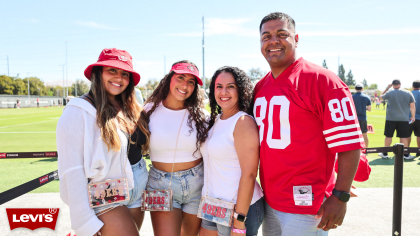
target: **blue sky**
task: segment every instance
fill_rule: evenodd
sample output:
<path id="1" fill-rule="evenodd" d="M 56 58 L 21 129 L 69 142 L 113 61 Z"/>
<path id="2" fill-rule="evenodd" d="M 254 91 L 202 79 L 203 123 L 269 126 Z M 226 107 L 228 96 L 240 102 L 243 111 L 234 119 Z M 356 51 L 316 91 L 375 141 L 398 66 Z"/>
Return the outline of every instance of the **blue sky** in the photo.
<path id="1" fill-rule="evenodd" d="M 262 18 L 270 12 L 279 11 L 287 13 L 294 18 L 297 24 L 296 30 L 300 37 L 298 52 L 301 57 L 320 65 L 325 58 L 330 70 L 337 72 L 338 55 L 347 72 L 351 69 L 356 81 L 360 82 L 365 78 L 369 84 L 378 83 L 381 90 L 394 79 L 400 79 L 404 87 L 409 88 L 413 80 L 420 79 L 419 71 L 420 59 L 420 5 L 419 1 L 406 1 L 402 3 L 394 1 L 250 1 L 127 1 L 121 3 L 115 1 L 39 1 L 1 1 L 0 28 L 0 74 L 7 74 L 7 56 L 9 56 L 9 68 L 11 76 L 37 76 L 46 82 L 61 80 L 63 76 L 61 65 L 65 63 L 66 39 L 68 51 L 68 80 L 84 79 L 83 72 L 88 65 L 96 61 L 102 49 L 114 47 L 126 50 L 133 56 L 134 68 L 142 75 L 141 84 L 152 78 L 161 79 L 169 70 L 172 63 L 186 58 L 197 64 L 202 75 L 202 14 L 205 18 L 205 76 L 210 77 L 217 68 L 227 65 L 236 66 L 246 71 L 253 67 L 258 67 L 265 71 L 269 71 L 268 65 L 260 52 L 259 33 L 258 27 Z M 166 55 L 166 72 L 163 60 Z"/>

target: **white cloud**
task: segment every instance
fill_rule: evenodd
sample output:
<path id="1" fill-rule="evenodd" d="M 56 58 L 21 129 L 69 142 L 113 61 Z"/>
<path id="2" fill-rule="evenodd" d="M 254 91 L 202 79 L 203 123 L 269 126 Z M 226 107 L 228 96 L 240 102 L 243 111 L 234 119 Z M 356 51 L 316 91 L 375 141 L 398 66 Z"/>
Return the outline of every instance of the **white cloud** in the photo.
<path id="1" fill-rule="evenodd" d="M 90 21 L 86 22 L 82 21 L 77 21 L 76 23 L 79 25 L 87 27 L 102 29 L 111 30 L 121 30 L 116 28 L 115 28 L 102 24 L 101 24 L 94 22 Z"/>
<path id="2" fill-rule="evenodd" d="M 246 23 L 251 21 L 253 19 L 247 18 L 207 18 L 205 21 L 205 36 L 221 35 L 225 35 L 232 34 L 242 36 L 253 36 L 258 35 L 258 29 L 252 29 L 242 26 Z M 170 34 L 172 36 L 196 37 L 202 37 L 202 31 L 193 31 L 195 32 L 190 32 Z"/>
<path id="3" fill-rule="evenodd" d="M 420 34 L 420 28 L 403 28 L 399 29 L 395 29 L 379 30 L 375 30 L 353 31 L 302 31 L 298 32 L 299 35 L 308 36 L 357 36 L 378 35 L 416 35 Z"/>

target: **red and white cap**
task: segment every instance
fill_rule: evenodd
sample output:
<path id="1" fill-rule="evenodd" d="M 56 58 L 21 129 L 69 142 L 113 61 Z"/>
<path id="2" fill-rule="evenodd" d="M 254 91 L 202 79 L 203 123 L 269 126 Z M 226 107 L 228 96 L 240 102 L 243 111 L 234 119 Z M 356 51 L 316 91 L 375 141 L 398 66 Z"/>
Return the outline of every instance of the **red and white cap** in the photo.
<path id="1" fill-rule="evenodd" d="M 132 59 L 131 55 L 127 51 L 114 48 L 110 49 L 103 49 L 96 63 L 90 65 L 85 69 L 84 74 L 86 78 L 90 80 L 92 68 L 95 66 L 104 66 L 117 68 L 128 72 L 132 73 L 133 81 L 135 87 L 139 83 L 140 79 L 140 74 L 133 70 Z"/>
<path id="2" fill-rule="evenodd" d="M 178 74 L 190 74 L 196 77 L 198 84 L 202 86 L 203 84 L 201 79 L 200 79 L 198 70 L 194 65 L 187 63 L 177 63 L 179 64 L 175 64 L 171 69 L 171 71 L 173 71 Z"/>

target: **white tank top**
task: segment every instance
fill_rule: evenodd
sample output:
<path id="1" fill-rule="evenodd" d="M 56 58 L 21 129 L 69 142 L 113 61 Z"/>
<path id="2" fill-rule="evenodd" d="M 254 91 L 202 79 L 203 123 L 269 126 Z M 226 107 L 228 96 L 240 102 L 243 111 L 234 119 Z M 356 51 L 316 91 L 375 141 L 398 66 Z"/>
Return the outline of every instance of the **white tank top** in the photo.
<path id="1" fill-rule="evenodd" d="M 208 188 L 208 196 L 214 198 L 219 198 L 226 201 L 236 203 L 239 184 L 241 176 L 241 170 L 237 153 L 234 144 L 234 138 L 233 133 L 237 122 L 239 118 L 245 115 L 250 116 L 244 112 L 240 111 L 237 114 L 225 120 L 221 120 L 219 115 L 215 124 L 209 132 L 209 137 L 200 149 L 203 156 L 205 174 L 204 177 L 204 185 L 202 191 L 202 196 L 206 196 L 207 186 Z M 263 193 L 257 181 L 255 179 L 254 190 L 251 205 L 264 196 Z M 213 131 L 214 128 L 214 132 L 211 138 L 210 137 Z"/>
<path id="2" fill-rule="evenodd" d="M 173 163 L 176 144 L 178 133 L 185 113 L 185 118 L 181 128 L 176 152 L 175 163 L 192 162 L 202 157 L 199 149 L 196 153 L 196 136 L 195 123 L 193 120 L 192 125 L 193 131 L 190 133 L 191 128 L 187 124 L 189 113 L 186 109 L 180 110 L 171 110 L 167 108 L 161 103 L 150 116 L 149 129 L 151 133 L 149 146 L 150 152 L 150 157 L 151 161 L 167 163 Z M 145 111 L 149 111 L 153 104 L 146 104 L 144 107 Z M 208 117 L 209 113 L 203 109 L 204 114 Z"/>

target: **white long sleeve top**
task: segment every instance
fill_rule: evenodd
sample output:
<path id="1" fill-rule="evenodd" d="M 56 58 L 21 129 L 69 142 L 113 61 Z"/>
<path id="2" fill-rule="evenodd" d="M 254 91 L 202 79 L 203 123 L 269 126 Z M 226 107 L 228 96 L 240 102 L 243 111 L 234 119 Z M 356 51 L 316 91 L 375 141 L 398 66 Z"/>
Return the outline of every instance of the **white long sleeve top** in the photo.
<path id="1" fill-rule="evenodd" d="M 121 143 L 121 149 L 118 151 L 108 150 L 107 146 L 101 138 L 101 133 L 96 121 L 96 109 L 88 102 L 80 98 L 76 98 L 71 100 L 65 108 L 57 124 L 56 136 L 58 156 L 58 172 L 60 180 L 60 197 L 70 208 L 71 227 L 78 236 L 90 236 L 96 233 L 103 225 L 89 205 L 87 186 L 89 177 L 92 183 L 103 181 L 107 179 L 115 179 L 123 177 L 122 166 L 125 162 L 125 175 L 127 179 L 129 190 L 134 187 L 133 175 L 130 163 L 127 159 L 127 145 L 128 139 L 120 129 L 117 130 Z"/>

